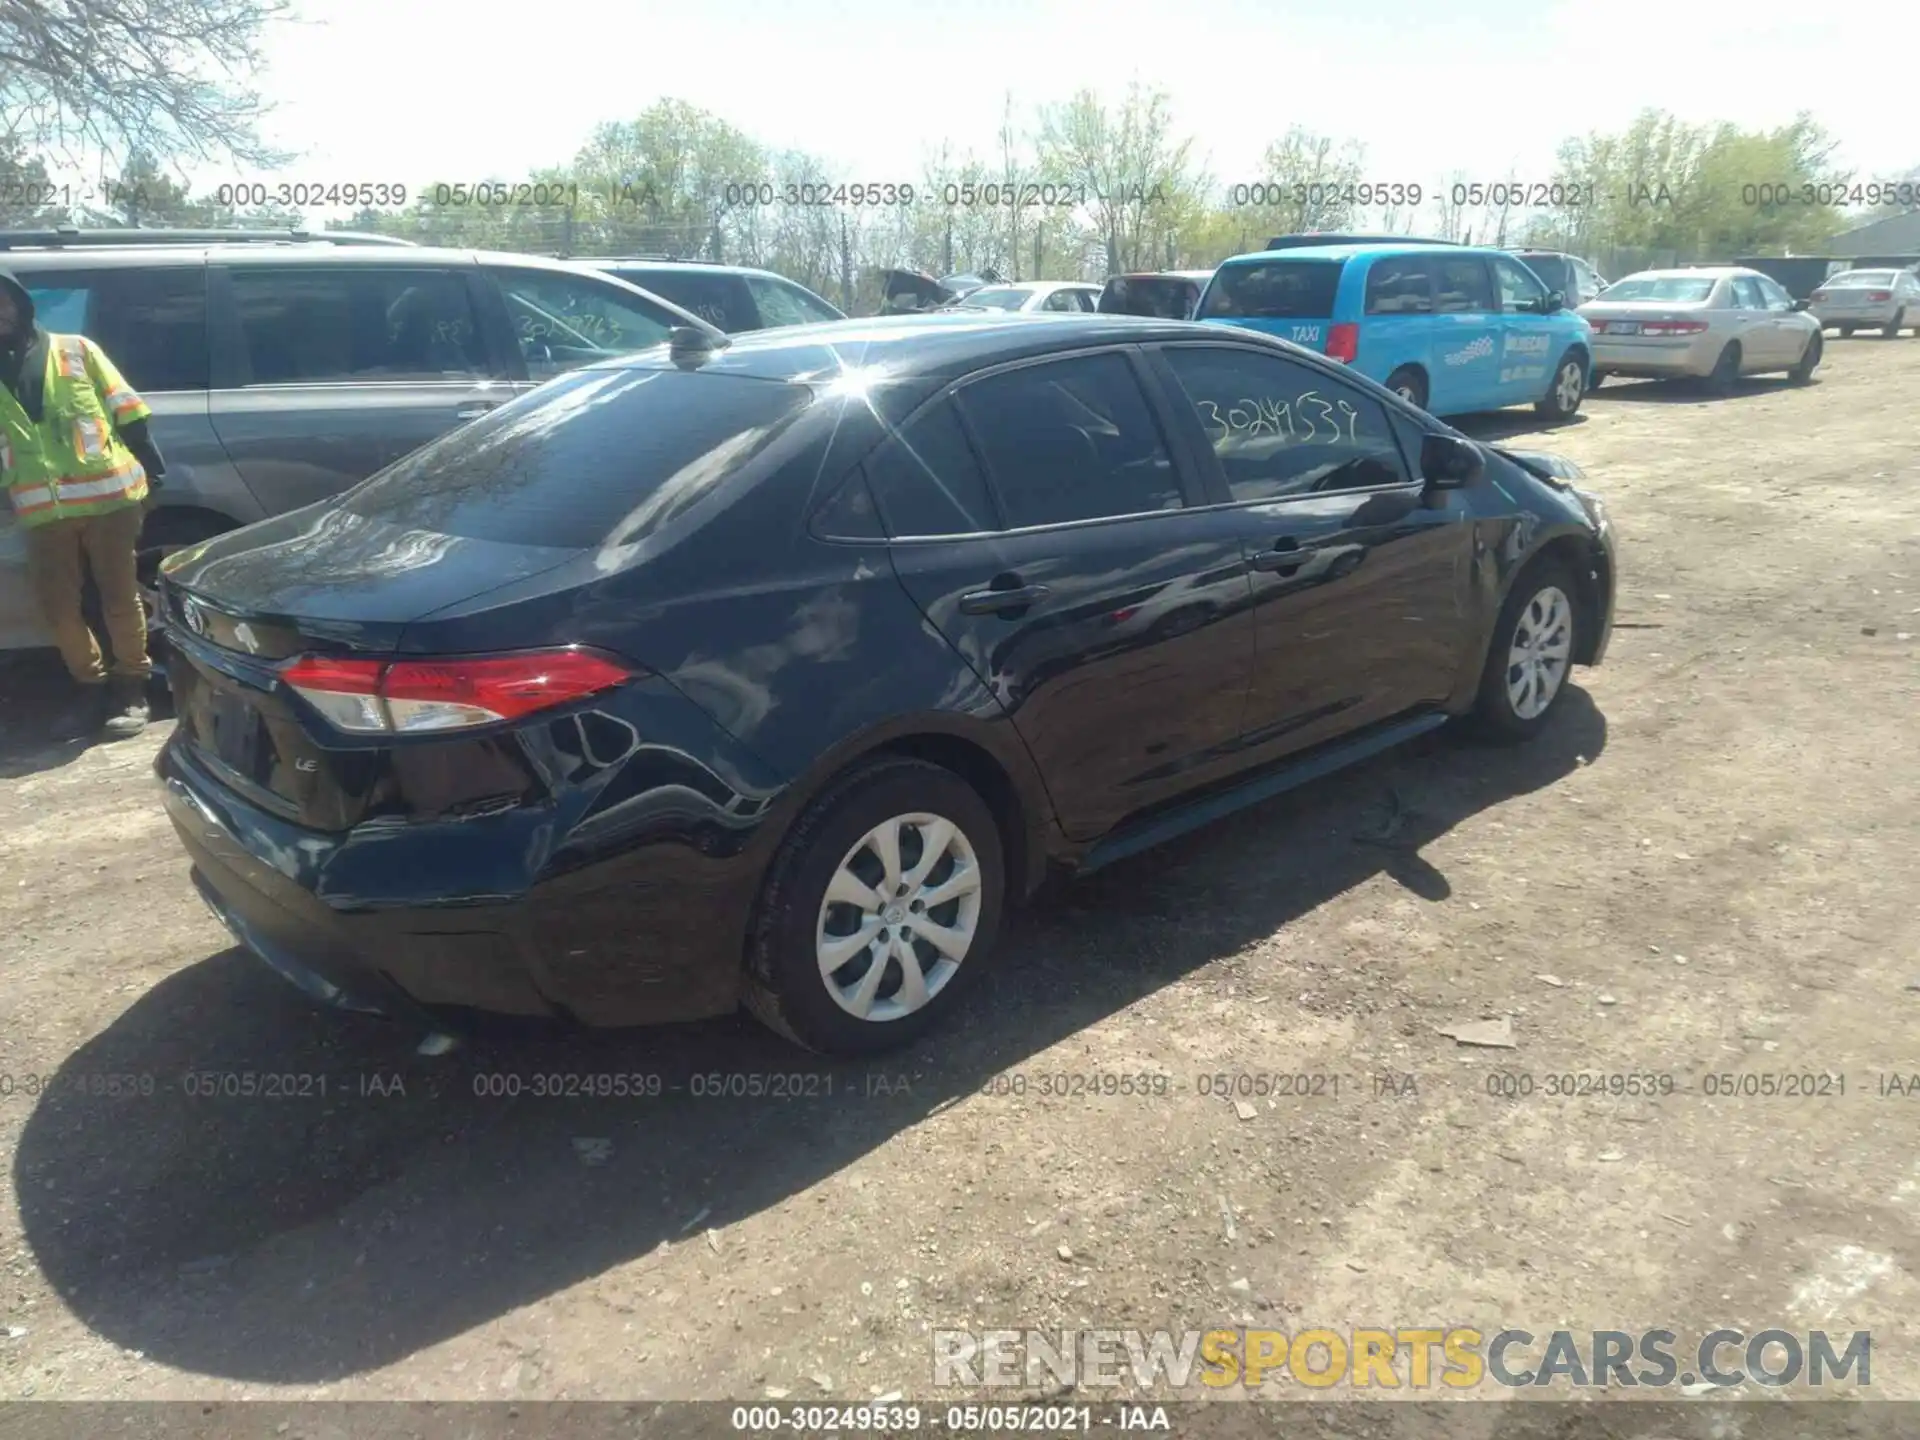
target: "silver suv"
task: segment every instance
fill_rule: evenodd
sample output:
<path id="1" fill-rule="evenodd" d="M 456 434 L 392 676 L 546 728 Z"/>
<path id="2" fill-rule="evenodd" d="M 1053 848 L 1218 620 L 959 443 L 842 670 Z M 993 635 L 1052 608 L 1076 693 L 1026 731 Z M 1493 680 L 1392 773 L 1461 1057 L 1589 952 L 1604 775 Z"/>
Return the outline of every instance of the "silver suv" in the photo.
<path id="1" fill-rule="evenodd" d="M 337 494 L 440 435 L 575 365 L 660 343 L 677 326 L 713 328 L 686 311 L 621 280 L 539 257 L 287 236 L 272 242 L 127 244 L 125 236 L 10 236 L 0 231 L 0 261 L 33 295 L 39 324 L 51 332 L 84 333 L 98 342 L 154 411 L 150 429 L 168 467 L 142 535 L 143 576 L 170 550 Z M 9 506 L 0 499 L 0 651 L 50 645 L 27 584 L 23 541 Z"/>

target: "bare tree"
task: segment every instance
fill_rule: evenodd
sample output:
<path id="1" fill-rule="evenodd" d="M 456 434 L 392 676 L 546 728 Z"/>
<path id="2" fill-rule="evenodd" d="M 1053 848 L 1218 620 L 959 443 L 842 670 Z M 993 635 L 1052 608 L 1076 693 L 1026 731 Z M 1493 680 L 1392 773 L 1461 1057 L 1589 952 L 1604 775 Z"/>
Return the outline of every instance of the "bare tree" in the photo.
<path id="1" fill-rule="evenodd" d="M 0 0 L 0 138 L 73 161 L 82 153 L 124 155 L 137 150 L 158 161 L 224 156 L 272 167 L 290 158 L 262 144 L 256 128 L 267 107 L 245 81 L 261 65 L 260 40 L 264 26 L 287 15 L 290 0 Z"/>

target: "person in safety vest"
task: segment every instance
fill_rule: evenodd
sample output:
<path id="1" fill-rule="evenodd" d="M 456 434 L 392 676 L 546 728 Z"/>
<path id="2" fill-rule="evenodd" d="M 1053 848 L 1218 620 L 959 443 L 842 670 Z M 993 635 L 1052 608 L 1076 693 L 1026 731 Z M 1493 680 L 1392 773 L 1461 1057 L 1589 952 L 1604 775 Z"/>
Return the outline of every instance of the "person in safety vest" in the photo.
<path id="1" fill-rule="evenodd" d="M 105 732 L 113 738 L 137 734 L 148 722 L 147 686 L 151 671 L 144 610 L 138 584 L 136 552 L 150 489 L 157 487 L 165 463 L 148 434 L 149 408 L 97 345 L 82 336 L 50 334 L 37 324 L 32 296 L 11 276 L 0 271 L 0 479 L 26 543 L 30 576 L 39 607 L 73 679 L 105 699 Z M 110 672 L 82 610 L 86 574 L 90 572 L 99 595 L 112 652 Z"/>

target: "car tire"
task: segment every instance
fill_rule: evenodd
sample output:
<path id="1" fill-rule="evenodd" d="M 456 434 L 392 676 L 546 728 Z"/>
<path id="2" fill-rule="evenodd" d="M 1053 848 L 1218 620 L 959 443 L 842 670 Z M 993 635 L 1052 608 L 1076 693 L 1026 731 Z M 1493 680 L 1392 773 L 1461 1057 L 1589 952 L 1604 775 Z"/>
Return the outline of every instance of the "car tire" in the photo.
<path id="1" fill-rule="evenodd" d="M 1611 372 L 1600 370 L 1594 370 L 1591 376 L 1588 387 L 1588 393 L 1597 390 L 1611 378 Z"/>
<path id="2" fill-rule="evenodd" d="M 1883 338 L 1890 339 L 1898 338 L 1900 331 L 1907 324 L 1904 308 L 1896 313 L 1892 320 L 1882 329 Z"/>
<path id="3" fill-rule="evenodd" d="M 1789 372 L 1791 383 L 1804 385 L 1810 382 L 1823 357 L 1824 338 L 1821 333 L 1815 332 L 1808 341 L 1800 359 Z"/>
<path id="4" fill-rule="evenodd" d="M 1566 423 L 1576 415 L 1586 392 L 1586 366 L 1575 351 L 1569 350 L 1561 358 L 1554 370 L 1547 393 L 1535 405 L 1535 411 L 1553 423 Z"/>
<path id="5" fill-rule="evenodd" d="M 829 786 L 796 823 L 772 863 L 749 937 L 743 998 L 749 1011 L 770 1028 L 808 1050 L 842 1056 L 873 1054 L 910 1042 L 939 1022 L 986 966 L 997 938 L 1006 887 L 1002 840 L 993 814 L 978 792 L 949 770 L 915 759 L 890 758 L 857 769 Z M 907 943 L 924 998 L 914 998 L 898 941 L 917 923 L 924 928 Z M 926 938 L 925 925 L 939 926 L 948 938 L 941 948 Z M 880 893 L 891 863 L 896 895 Z M 822 948 L 839 939 L 838 969 Z M 942 895 L 930 909 L 920 909 L 928 892 Z M 941 849 L 930 861 L 925 849 L 931 838 Z M 955 957 L 954 936 L 965 937 Z"/>
<path id="6" fill-rule="evenodd" d="M 1385 381 L 1386 388 L 1395 392 L 1422 410 L 1426 409 L 1429 396 L 1429 387 L 1425 376 L 1416 366 L 1403 366 L 1391 373 Z"/>
<path id="7" fill-rule="evenodd" d="M 1720 353 L 1712 369 L 1704 380 L 1704 385 L 1709 394 L 1723 398 L 1730 396 L 1735 392 L 1740 373 L 1741 349 L 1738 341 L 1727 343 Z"/>
<path id="8" fill-rule="evenodd" d="M 1846 325 L 1837 326 L 1839 336 L 1844 339 L 1853 337 L 1855 327 Z"/>
<path id="9" fill-rule="evenodd" d="M 1565 695 L 1578 646 L 1580 617 L 1576 586 L 1569 570 L 1557 560 L 1542 560 L 1526 568 L 1516 579 L 1495 624 L 1473 714 L 1476 729 L 1487 738 L 1509 742 L 1529 739 L 1546 726 Z"/>

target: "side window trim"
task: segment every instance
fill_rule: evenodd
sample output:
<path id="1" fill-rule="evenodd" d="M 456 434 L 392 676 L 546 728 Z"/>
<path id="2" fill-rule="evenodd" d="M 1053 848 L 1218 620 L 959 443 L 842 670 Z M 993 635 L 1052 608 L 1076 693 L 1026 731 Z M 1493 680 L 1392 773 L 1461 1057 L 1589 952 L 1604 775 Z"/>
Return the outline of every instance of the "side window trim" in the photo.
<path id="1" fill-rule="evenodd" d="M 978 382 L 1022 369 L 1105 354 L 1118 354 L 1126 362 L 1147 403 L 1147 413 L 1172 464 L 1183 502 L 1179 510 L 1149 510 L 1016 527 L 1006 526 L 1007 510 L 998 479 L 986 463 L 983 448 L 963 406 L 956 403 L 955 410 L 978 463 L 1003 528 L 995 533 L 1011 535 L 1032 533 L 1154 517 L 1174 517 L 1208 505 L 1204 482 L 1182 460 L 1182 453 L 1170 430 L 1166 408 L 1168 398 L 1157 384 L 1138 344 L 1097 344 L 1004 362 L 969 374 L 947 389 L 955 398 Z"/>
<path id="2" fill-rule="evenodd" d="M 1198 510 L 1235 510 L 1307 500 L 1324 500 L 1328 493 L 1362 496 L 1425 489 L 1416 457 L 1409 458 L 1397 422 L 1400 418 L 1387 402 L 1357 389 L 1342 375 L 1328 371 L 1324 377 L 1335 390 L 1348 390 L 1377 404 L 1385 414 L 1395 452 L 1408 479 L 1395 484 L 1342 489 L 1337 492 L 1309 492 L 1305 494 L 1241 500 L 1233 497 L 1224 469 L 1210 443 L 1203 444 L 1200 462 L 1207 477 L 1206 484 L 1218 496 L 1192 508 Z M 1317 366 L 1286 356 L 1277 356 L 1261 347 L 1229 341 L 1173 340 L 1156 343 L 1152 348 L 1157 362 L 1165 366 L 1164 352 L 1177 349 L 1228 350 L 1260 358 L 1293 363 L 1304 369 L 1318 370 Z M 1170 386 L 1179 386 L 1169 366 L 1167 378 Z M 1196 415 L 1192 423 L 1197 431 L 1200 426 Z M 1183 393 L 1176 388 L 1170 392 L 1175 395 Z"/>

